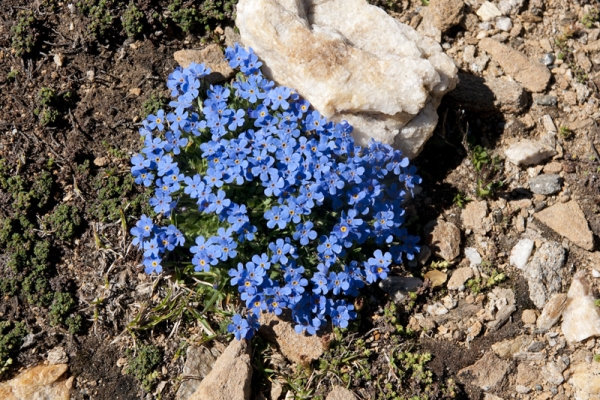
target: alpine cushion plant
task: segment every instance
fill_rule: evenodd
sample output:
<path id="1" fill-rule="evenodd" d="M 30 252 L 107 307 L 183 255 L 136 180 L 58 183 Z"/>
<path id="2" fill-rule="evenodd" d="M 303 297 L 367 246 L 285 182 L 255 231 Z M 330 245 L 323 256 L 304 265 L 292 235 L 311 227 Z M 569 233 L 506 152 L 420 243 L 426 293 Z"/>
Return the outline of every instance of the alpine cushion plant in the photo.
<path id="1" fill-rule="evenodd" d="M 167 85 L 175 99 L 170 104 L 172 111 L 161 110 L 146 118 L 140 131 L 144 144 L 140 154 L 132 156 L 132 172 L 138 184 L 154 187 L 154 196 L 149 200 L 155 212 L 163 216 L 159 224 L 144 215 L 132 230 L 133 243 L 143 251 L 146 273 L 160 272 L 173 265 L 207 281 L 216 289 L 223 290 L 229 283 L 245 305 L 244 316 L 235 314 L 228 329 L 238 339 L 251 338 L 258 327 L 258 318 L 263 311 L 278 314 L 290 309 L 296 332 L 314 334 L 330 320 L 336 326 L 344 328 L 357 316 L 350 299 L 359 295 L 359 288 L 386 277 L 393 263 L 401 263 L 403 258 L 412 259 L 419 250 L 418 238 L 410 235 L 403 226 L 405 197 L 421 180 L 400 151 L 374 141 L 365 148 L 356 145 L 351 135 L 352 127 L 345 122 L 335 124 L 326 120 L 291 88 L 277 87 L 260 73 L 261 63 L 252 51 L 236 45 L 225 52 L 230 66 L 240 70 L 233 83 L 222 86 L 208 86 L 203 79 L 210 71 L 205 66 L 193 63 L 187 68 L 178 67 L 169 77 Z"/>

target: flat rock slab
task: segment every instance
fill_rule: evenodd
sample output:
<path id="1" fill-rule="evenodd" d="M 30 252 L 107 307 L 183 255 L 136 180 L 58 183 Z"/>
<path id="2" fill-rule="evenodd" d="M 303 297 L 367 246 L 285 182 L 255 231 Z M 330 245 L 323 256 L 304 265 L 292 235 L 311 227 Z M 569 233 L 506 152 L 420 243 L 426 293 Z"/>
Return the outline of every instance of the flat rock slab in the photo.
<path id="1" fill-rule="evenodd" d="M 234 339 L 223 353 L 216 361 L 213 368 L 209 374 L 203 379 L 198 388 L 190 398 L 190 400 L 250 400 L 251 388 L 252 367 L 250 353 L 252 351 L 248 340 L 236 340 Z"/>
<path id="2" fill-rule="evenodd" d="M 492 351 L 488 351 L 485 355 L 474 364 L 468 367 L 462 369 L 458 372 L 458 376 L 463 383 L 473 385 L 487 391 L 501 384 L 510 367 L 510 362 L 499 358 Z"/>
<path id="3" fill-rule="evenodd" d="M 531 165 L 536 165 L 556 154 L 555 145 L 555 133 L 551 132 L 541 138 L 537 141 L 533 141 L 528 139 L 524 139 L 509 146 L 504 152 L 507 160 L 518 166 L 522 165 L 526 166 Z"/>
<path id="4" fill-rule="evenodd" d="M 291 323 L 282 319 L 271 313 L 262 313 L 260 319 L 260 324 L 259 333 L 271 341 L 277 343 L 281 352 L 286 358 L 295 363 L 300 365 L 307 366 L 313 361 L 319 358 L 329 346 L 329 336 L 327 335 L 320 337 L 316 335 L 305 336 L 304 334 L 298 334 Z"/>
<path id="5" fill-rule="evenodd" d="M 544 333 L 554 326 L 560 318 L 566 306 L 567 299 L 567 295 L 563 293 L 558 293 L 551 296 L 549 300 L 544 306 L 542 313 L 537 320 L 536 324 L 538 333 Z"/>
<path id="6" fill-rule="evenodd" d="M 0 383 L 0 399 L 5 400 L 24 400 L 41 399 L 64 400 L 70 399 L 71 391 L 74 377 L 66 378 L 64 375 L 68 368 L 68 364 L 57 364 L 53 365 L 39 365 L 28 369 L 22 372 L 10 381 Z"/>
<path id="7" fill-rule="evenodd" d="M 569 384 L 575 389 L 576 395 L 575 399 L 588 400 L 598 399 L 598 395 L 600 392 L 600 363 L 594 362 L 592 361 L 591 363 L 583 362 L 576 363 L 569 368 L 570 374 Z"/>
<path id="8" fill-rule="evenodd" d="M 531 60 L 521 53 L 515 50 L 510 47 L 490 38 L 484 38 L 479 43 L 479 48 L 490 54 L 493 60 L 497 62 L 507 74 L 511 76 L 528 90 L 535 92 L 543 92 L 546 88 L 551 78 L 551 74 L 547 67 L 540 63 Z"/>
<path id="9" fill-rule="evenodd" d="M 233 77 L 234 72 L 225 59 L 224 54 L 220 47 L 214 43 L 201 50 L 180 50 L 174 53 L 174 58 L 182 67 L 187 68 L 192 61 L 198 64 L 204 63 L 206 67 L 210 68 L 211 72 L 205 79 L 210 83 L 216 83 L 224 81 Z"/>
<path id="10" fill-rule="evenodd" d="M 590 251 L 594 250 L 594 243 L 593 234 L 589 228 L 588 223 L 579 205 L 576 201 L 570 201 L 566 203 L 558 203 L 533 215 L 537 218 L 537 219 L 560 235 L 568 239 L 575 244 L 584 249 Z"/>

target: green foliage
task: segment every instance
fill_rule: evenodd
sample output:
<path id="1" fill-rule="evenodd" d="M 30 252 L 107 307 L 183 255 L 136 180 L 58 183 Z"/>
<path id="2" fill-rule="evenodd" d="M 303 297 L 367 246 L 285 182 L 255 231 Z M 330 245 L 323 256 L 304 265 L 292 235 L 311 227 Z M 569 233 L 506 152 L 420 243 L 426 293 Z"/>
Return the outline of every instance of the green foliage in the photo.
<path id="1" fill-rule="evenodd" d="M 39 104 L 46 107 L 51 105 L 55 102 L 56 98 L 56 93 L 53 89 L 45 87 L 42 87 L 38 93 L 38 100 Z"/>
<path id="2" fill-rule="evenodd" d="M 46 216 L 44 220 L 49 226 L 55 237 L 63 241 L 70 241 L 81 225 L 82 221 L 80 215 L 80 211 L 78 207 L 65 204 L 61 204 L 55 209 L 53 213 Z"/>
<path id="3" fill-rule="evenodd" d="M 501 162 L 498 156 L 491 157 L 488 150 L 478 144 L 470 150 L 471 162 L 474 167 L 477 174 L 477 182 L 476 193 L 479 198 L 484 198 L 493 196 L 498 189 L 503 186 L 503 181 L 498 178 L 501 172 Z"/>
<path id="4" fill-rule="evenodd" d="M 155 114 L 159 109 L 163 108 L 168 104 L 169 100 L 168 98 L 159 94 L 152 93 L 150 97 L 142 104 L 142 115 L 145 117 L 151 114 Z"/>
<path id="5" fill-rule="evenodd" d="M 490 289 L 507 279 L 506 275 L 496 269 L 489 263 L 483 262 L 481 266 L 484 272 L 489 276 L 487 279 L 482 277 L 478 278 L 469 279 L 466 284 L 473 294 L 478 294 L 484 290 Z"/>
<path id="6" fill-rule="evenodd" d="M 234 19 L 234 13 L 237 0 L 202 0 L 200 4 L 191 7 L 182 0 L 173 0 L 168 7 L 172 20 L 182 31 L 187 32 L 199 28 L 209 32 L 213 26 L 220 22 L 230 19 Z"/>
<path id="7" fill-rule="evenodd" d="M 572 138 L 574 134 L 572 130 L 565 126 L 561 126 L 559 130 L 559 133 L 562 138 L 566 140 L 570 139 Z"/>
<path id="8" fill-rule="evenodd" d="M 102 37 L 111 28 L 113 21 L 113 17 L 111 14 L 111 9 L 115 3 L 113 0 L 81 0 L 76 3 L 77 8 L 87 17 L 89 21 L 87 27 L 88 34 L 94 38 Z"/>
<path id="9" fill-rule="evenodd" d="M 49 311 L 50 323 L 53 326 L 58 326 L 64 324 L 66 321 L 67 316 L 71 313 L 75 305 L 75 301 L 70 293 L 65 293 L 55 292 L 54 295 L 54 300 L 51 306 Z"/>
<path id="10" fill-rule="evenodd" d="M 5 372 L 12 363 L 12 359 L 11 356 L 17 353 L 24 337 L 28 334 L 24 323 L 20 322 L 0 321 L 0 376 Z"/>
<path id="11" fill-rule="evenodd" d="M 12 70 L 6 74 L 6 79 L 8 82 L 12 82 L 12 81 L 16 80 L 17 75 L 18 77 L 19 71 L 17 70 Z"/>
<path id="12" fill-rule="evenodd" d="M 137 350 L 137 354 L 134 355 L 132 351 L 128 349 L 125 354 L 128 358 L 128 365 L 126 368 L 125 372 L 134 376 L 140 381 L 143 389 L 147 392 L 149 392 L 154 382 L 158 376 L 158 371 L 155 370 L 162 360 L 162 353 L 160 349 L 154 346 L 142 344 Z"/>
<path id="13" fill-rule="evenodd" d="M 144 27 L 142 19 L 144 15 L 136 6 L 132 1 L 127 7 L 123 14 L 121 18 L 124 31 L 125 31 L 128 37 L 134 37 L 139 34 L 143 31 Z"/>
<path id="14" fill-rule="evenodd" d="M 465 207 L 466 203 L 467 203 L 473 200 L 468 197 L 462 192 L 458 192 L 454 197 L 453 199 L 453 203 L 457 205 L 458 207 L 463 208 Z"/>
<path id="15" fill-rule="evenodd" d="M 35 19 L 33 11 L 29 10 L 20 10 L 18 16 L 17 24 L 11 28 L 12 38 L 12 48 L 17 56 L 23 56 L 31 53 L 35 45 L 37 33 L 34 27 Z"/>
<path id="16" fill-rule="evenodd" d="M 594 23 L 598 21 L 600 17 L 599 11 L 596 9 L 592 9 L 591 11 L 585 14 L 584 15 L 581 21 L 582 25 L 586 27 L 587 29 L 591 29 L 594 25 Z"/>
<path id="17" fill-rule="evenodd" d="M 403 387 L 410 387 L 418 390 L 419 394 L 411 398 L 420 399 L 429 399 L 428 395 L 432 390 L 431 385 L 433 381 L 433 373 L 425 367 L 432 357 L 430 353 L 424 353 L 420 354 L 411 352 L 407 350 L 398 352 L 395 350 L 391 352 L 389 360 L 391 368 L 400 383 Z"/>
<path id="18" fill-rule="evenodd" d="M 148 204 L 148 200 L 150 196 L 150 189 L 141 194 L 137 193 L 135 182 L 131 174 L 127 173 L 122 174 L 118 173 L 116 169 L 109 168 L 100 172 L 92 181 L 92 189 L 96 191 L 93 203 L 86 211 L 88 218 L 92 218 L 104 222 L 110 222 L 120 219 L 120 210 L 124 209 L 123 198 L 129 198 L 129 211 L 135 213 L 139 212 L 154 216 L 155 214 L 152 209 Z"/>

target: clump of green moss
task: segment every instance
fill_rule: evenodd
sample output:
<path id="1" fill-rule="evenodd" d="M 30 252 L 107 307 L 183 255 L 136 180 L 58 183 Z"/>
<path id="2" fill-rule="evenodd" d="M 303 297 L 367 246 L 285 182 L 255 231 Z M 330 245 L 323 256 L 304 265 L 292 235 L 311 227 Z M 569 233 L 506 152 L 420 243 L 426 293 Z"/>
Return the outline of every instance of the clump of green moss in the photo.
<path id="1" fill-rule="evenodd" d="M 20 322 L 0 321 L 0 376 L 5 372 L 12 363 L 12 356 L 17 353 L 22 343 L 23 338 L 28 334 L 24 323 Z"/>
<path id="2" fill-rule="evenodd" d="M 238 0 L 204 0 L 193 7 L 189 7 L 189 5 L 182 0 L 173 0 L 168 7 L 172 19 L 185 33 L 198 28 L 208 31 L 217 23 L 230 19 L 234 19 L 235 6 Z"/>
<path id="3" fill-rule="evenodd" d="M 152 93 L 150 97 L 142 104 L 142 115 L 145 117 L 151 114 L 155 114 L 158 110 L 164 108 L 168 103 L 168 98 L 159 94 Z"/>
<path id="4" fill-rule="evenodd" d="M 144 27 L 142 17 L 143 19 L 144 15 L 134 3 L 129 3 L 123 14 L 121 18 L 123 28 L 128 37 L 134 37 L 143 32 Z"/>
<path id="5" fill-rule="evenodd" d="M 64 241 L 70 241 L 76 233 L 82 222 L 80 215 L 80 211 L 78 207 L 66 204 L 62 204 L 57 207 L 53 213 L 46 216 L 45 221 L 49 224 L 51 231 L 57 239 Z"/>
<path id="6" fill-rule="evenodd" d="M 36 21 L 33 11 L 29 10 L 22 10 L 19 11 L 17 24 L 11 28 L 12 38 L 12 48 L 17 56 L 23 56 L 29 54 L 35 46 L 37 35 L 37 33 L 34 26 Z"/>
<path id="7" fill-rule="evenodd" d="M 111 14 L 111 9 L 114 5 L 114 0 L 81 0 L 76 3 L 76 7 L 81 11 L 83 15 L 87 17 L 89 21 L 87 25 L 87 31 L 94 39 L 105 35 L 111 27 L 113 23 L 113 17 Z"/>
<path id="8" fill-rule="evenodd" d="M 162 361 L 162 353 L 160 349 L 154 346 L 142 344 L 137 350 L 137 354 L 133 355 L 133 351 L 127 350 L 126 355 L 128 359 L 128 365 L 126 368 L 125 372 L 134 376 L 140 381 L 143 389 L 148 392 L 151 388 L 158 375 L 156 368 Z"/>

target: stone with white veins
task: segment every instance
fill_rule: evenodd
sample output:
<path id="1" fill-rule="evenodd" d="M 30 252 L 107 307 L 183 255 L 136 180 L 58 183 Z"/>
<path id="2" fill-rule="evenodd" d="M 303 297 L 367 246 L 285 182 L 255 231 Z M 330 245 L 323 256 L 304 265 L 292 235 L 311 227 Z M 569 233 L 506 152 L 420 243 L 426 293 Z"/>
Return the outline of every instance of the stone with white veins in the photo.
<path id="1" fill-rule="evenodd" d="M 590 283 L 587 278 L 584 271 L 579 271 L 574 276 L 569 290 L 567 294 L 567 300 L 566 307 L 562 314 L 562 324 L 561 329 L 567 341 L 572 342 L 580 342 L 590 337 L 600 336 L 600 316 L 599 309 L 595 304 L 595 298 L 593 297 Z"/>
<path id="2" fill-rule="evenodd" d="M 543 308 L 551 295 L 560 292 L 562 280 L 560 273 L 561 269 L 564 265 L 566 256 L 564 248 L 558 242 L 546 242 L 537 249 L 532 259 L 524 268 L 524 277 L 528 280 L 529 294 L 532 301 L 539 309 Z"/>
<path id="3" fill-rule="evenodd" d="M 523 238 L 512 248 L 509 260 L 510 264 L 514 266 L 519 269 L 523 269 L 532 253 L 534 245 L 534 241 L 527 238 Z"/>
<path id="4" fill-rule="evenodd" d="M 278 83 L 295 89 L 325 116 L 335 121 L 346 120 L 354 126 L 354 136 L 359 144 L 364 145 L 372 138 L 398 147 L 409 157 L 415 157 L 432 134 L 438 119 L 436 108 L 444 94 L 456 86 L 457 69 L 451 58 L 444 54 L 440 45 L 418 33 L 412 28 L 395 20 L 379 8 L 368 4 L 365 0 L 242 0 L 238 3 L 236 22 L 244 45 L 252 48 L 264 63 L 264 74 Z"/>

